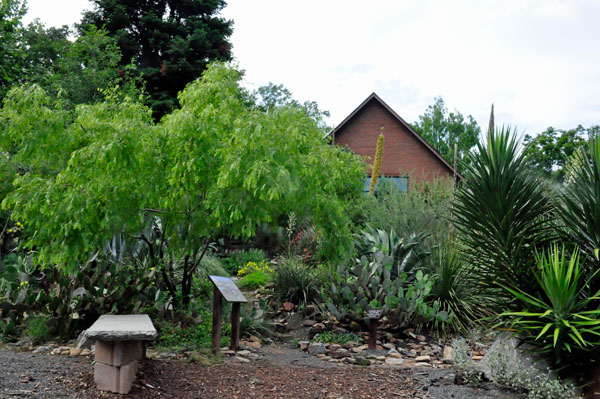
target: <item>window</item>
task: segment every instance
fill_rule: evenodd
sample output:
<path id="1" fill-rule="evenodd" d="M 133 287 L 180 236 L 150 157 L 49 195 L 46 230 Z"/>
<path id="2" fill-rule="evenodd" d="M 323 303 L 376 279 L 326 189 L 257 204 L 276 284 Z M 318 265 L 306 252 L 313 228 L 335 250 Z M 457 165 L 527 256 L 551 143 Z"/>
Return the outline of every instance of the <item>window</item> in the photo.
<path id="1" fill-rule="evenodd" d="M 380 186 L 380 182 L 385 181 L 393 183 L 397 187 L 400 192 L 408 192 L 408 177 L 386 177 L 382 176 L 377 180 L 376 191 Z M 367 177 L 365 180 L 365 186 L 364 191 L 367 192 L 369 191 L 371 181 L 371 177 Z"/>

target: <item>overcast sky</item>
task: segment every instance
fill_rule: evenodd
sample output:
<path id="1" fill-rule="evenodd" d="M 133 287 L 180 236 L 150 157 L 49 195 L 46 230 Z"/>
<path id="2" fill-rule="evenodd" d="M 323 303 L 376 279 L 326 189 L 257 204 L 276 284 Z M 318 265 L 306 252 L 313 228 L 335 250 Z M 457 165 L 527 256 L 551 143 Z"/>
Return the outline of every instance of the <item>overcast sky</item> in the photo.
<path id="1" fill-rule="evenodd" d="M 550 126 L 567 129 L 581 124 L 586 127 L 600 122 L 600 1 L 518 0 L 479 1 L 375 0 L 369 2 L 350 0 L 230 0 L 222 15 L 234 21 L 233 52 L 239 67 L 246 71 L 246 85 L 252 89 L 271 82 L 284 84 L 300 101 L 313 100 L 331 113 L 329 125 L 337 125 L 373 91 L 409 122 L 414 122 L 436 96 L 442 95 L 450 111 L 456 109 L 465 115 L 472 114 L 482 127 L 487 126 L 491 102 L 495 104 L 496 122 L 515 125 L 521 133 L 535 134 Z M 81 11 L 90 7 L 88 0 L 30 0 L 27 21 L 37 17 L 48 25 L 71 24 L 79 20 Z"/>

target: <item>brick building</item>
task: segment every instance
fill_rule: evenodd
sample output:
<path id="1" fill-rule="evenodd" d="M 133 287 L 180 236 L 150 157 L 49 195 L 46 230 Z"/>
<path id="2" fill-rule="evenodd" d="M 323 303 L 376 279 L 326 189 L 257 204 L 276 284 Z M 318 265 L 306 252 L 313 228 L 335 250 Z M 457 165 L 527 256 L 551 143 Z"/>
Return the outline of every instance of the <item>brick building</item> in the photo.
<path id="1" fill-rule="evenodd" d="M 375 155 L 378 136 L 383 132 L 385 140 L 381 171 L 381 175 L 391 179 L 404 191 L 408 190 L 409 185 L 421 181 L 430 181 L 440 178 L 453 178 L 453 167 L 405 121 L 376 94 L 373 93 L 364 101 L 330 133 L 334 144 L 346 146 L 357 154 L 364 157 L 369 166 L 367 173 L 370 174 L 371 168 Z M 370 181 L 370 175 L 366 184 L 367 189 Z"/>

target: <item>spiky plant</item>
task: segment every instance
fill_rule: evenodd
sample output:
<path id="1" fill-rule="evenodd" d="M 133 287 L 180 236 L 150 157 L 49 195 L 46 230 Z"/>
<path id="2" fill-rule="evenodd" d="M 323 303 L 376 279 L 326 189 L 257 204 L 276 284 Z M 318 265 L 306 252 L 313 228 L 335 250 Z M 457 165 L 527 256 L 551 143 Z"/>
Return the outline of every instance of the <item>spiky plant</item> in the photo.
<path id="1" fill-rule="evenodd" d="M 544 245 L 550 240 L 547 220 L 551 207 L 545 191 L 543 181 L 529 171 L 525 157 L 525 151 L 520 151 L 520 144 L 515 132 L 504 127 L 488 133 L 487 142 L 478 144 L 476 153 L 470 155 L 470 162 L 466 163 L 466 173 L 469 177 L 458 192 L 454 213 L 454 224 L 459 231 L 465 248 L 464 254 L 471 265 L 475 281 L 483 291 L 496 293 L 500 311 L 505 306 L 504 299 L 507 292 L 500 287 L 505 286 L 517 287 L 528 292 L 535 280 L 532 273 L 535 268 L 534 255 L 537 246 Z"/>
<path id="2" fill-rule="evenodd" d="M 375 190 L 378 178 L 381 172 L 382 156 L 383 156 L 384 144 L 385 139 L 384 138 L 383 131 L 378 138 L 375 158 L 373 166 L 372 174 L 370 183 L 369 194 L 372 194 Z"/>

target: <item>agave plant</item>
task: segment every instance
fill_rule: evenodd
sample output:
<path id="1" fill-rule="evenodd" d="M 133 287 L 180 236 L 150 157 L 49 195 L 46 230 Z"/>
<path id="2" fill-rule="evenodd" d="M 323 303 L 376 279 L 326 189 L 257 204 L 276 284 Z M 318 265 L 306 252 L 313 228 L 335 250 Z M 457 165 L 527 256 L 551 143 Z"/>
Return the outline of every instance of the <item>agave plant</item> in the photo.
<path id="1" fill-rule="evenodd" d="M 564 361 L 566 356 L 576 355 L 584 351 L 591 350 L 600 343 L 600 290 L 590 295 L 588 291 L 595 274 L 586 279 L 579 262 L 579 251 L 575 250 L 567 263 L 564 247 L 561 251 L 557 245 L 553 245 L 548 251 L 537 256 L 538 272 L 534 277 L 539 289 L 535 295 L 515 287 L 504 287 L 522 307 L 521 311 L 504 312 L 500 316 L 508 319 L 507 323 L 521 338 L 535 347 L 537 351 L 549 356 L 555 366 L 562 366 L 573 363 Z"/>
<path id="2" fill-rule="evenodd" d="M 457 194 L 454 209 L 454 225 L 459 232 L 465 248 L 464 253 L 473 268 L 473 273 L 482 290 L 489 292 L 494 290 L 498 295 L 498 309 L 505 305 L 501 286 L 505 285 L 522 289 L 528 292 L 533 281 L 532 274 L 535 268 L 534 258 L 536 247 L 545 245 L 551 238 L 547 220 L 551 207 L 542 179 L 530 172 L 527 165 L 525 151 L 520 151 L 520 146 L 515 133 L 508 128 L 489 132 L 486 143 L 478 143 L 477 154 L 471 154 L 465 172 L 468 177 Z"/>
<path id="3" fill-rule="evenodd" d="M 427 237 L 426 233 L 412 234 L 406 239 L 398 236 L 393 229 L 389 232 L 367 226 L 367 230 L 355 235 L 354 245 L 357 252 L 358 258 L 364 256 L 369 257 L 373 257 L 375 253 L 379 252 L 391 258 L 391 276 L 396 277 L 403 273 L 411 274 L 412 270 L 422 264 L 430 254 L 429 252 L 422 250 L 421 244 Z"/>

